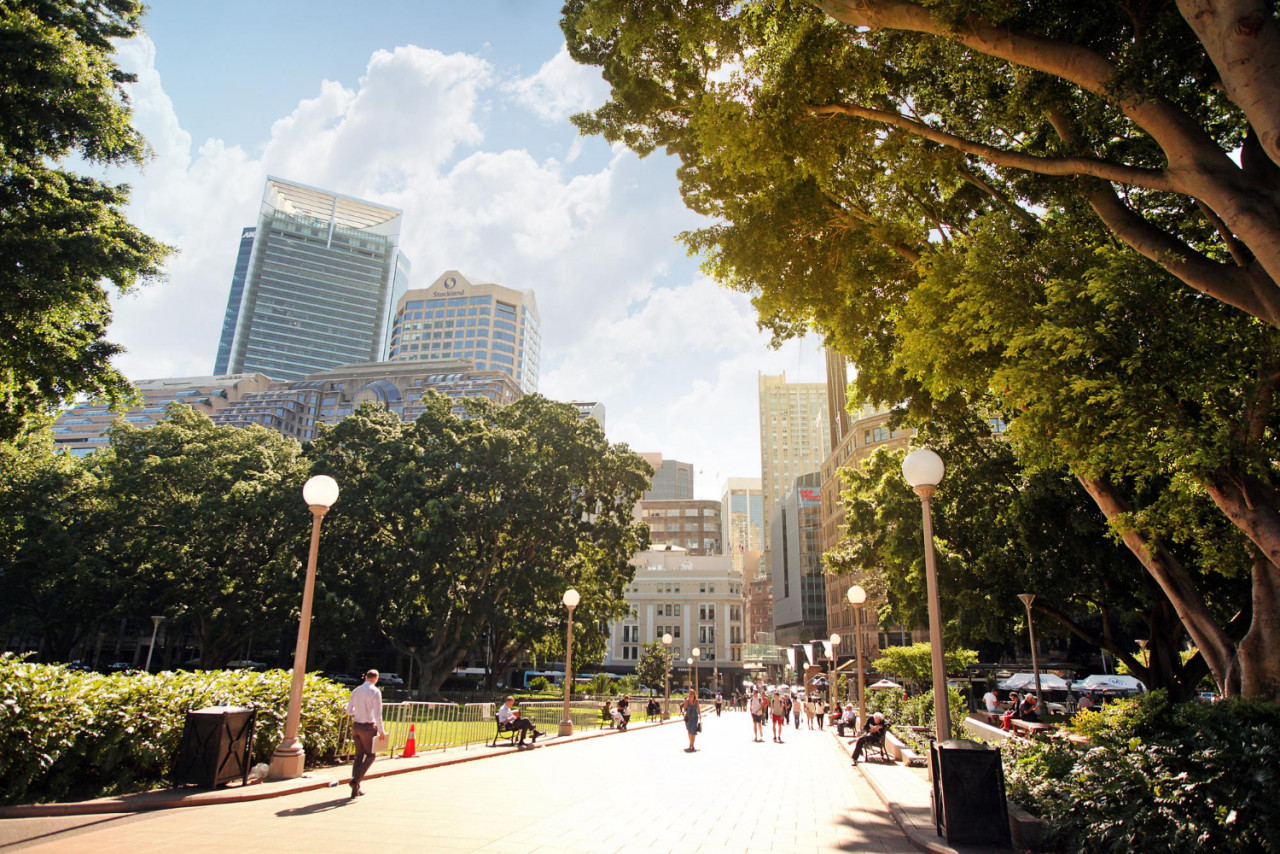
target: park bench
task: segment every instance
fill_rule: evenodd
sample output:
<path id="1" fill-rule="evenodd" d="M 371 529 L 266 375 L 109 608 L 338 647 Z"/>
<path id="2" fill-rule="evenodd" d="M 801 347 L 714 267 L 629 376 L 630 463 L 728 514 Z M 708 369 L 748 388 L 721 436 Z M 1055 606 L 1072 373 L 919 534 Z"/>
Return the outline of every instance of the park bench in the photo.
<path id="1" fill-rule="evenodd" d="M 1014 719 L 1011 723 L 1012 730 L 1016 733 L 1023 735 L 1029 738 L 1034 738 L 1041 735 L 1047 735 L 1057 730 L 1056 727 L 1050 724 Z"/>
<path id="2" fill-rule="evenodd" d="M 503 738 L 507 740 L 508 744 L 514 744 L 519 731 L 512 727 L 504 727 L 501 721 L 495 720 L 496 730 L 491 746 L 496 747 L 499 739 Z"/>

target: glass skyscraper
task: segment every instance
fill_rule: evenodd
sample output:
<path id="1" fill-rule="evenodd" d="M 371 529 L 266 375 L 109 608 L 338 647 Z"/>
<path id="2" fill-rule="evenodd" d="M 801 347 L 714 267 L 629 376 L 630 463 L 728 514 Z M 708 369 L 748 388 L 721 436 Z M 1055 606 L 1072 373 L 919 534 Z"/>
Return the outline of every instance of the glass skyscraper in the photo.
<path id="1" fill-rule="evenodd" d="M 408 287 L 409 263 L 398 248 L 402 211 L 291 182 L 268 177 L 256 229 L 244 236 L 231 288 L 216 367 L 218 373 L 258 372 L 279 380 L 291 380 L 337 366 L 376 361 L 386 353 L 391 308 Z M 246 261 L 244 244 L 251 243 Z"/>
<path id="2" fill-rule="evenodd" d="M 244 283 L 248 270 L 257 228 L 249 227 L 243 230 L 239 249 L 233 275 L 226 313 L 215 362 L 214 375 L 223 375 L 227 373 L 234 336 L 242 298 Z"/>

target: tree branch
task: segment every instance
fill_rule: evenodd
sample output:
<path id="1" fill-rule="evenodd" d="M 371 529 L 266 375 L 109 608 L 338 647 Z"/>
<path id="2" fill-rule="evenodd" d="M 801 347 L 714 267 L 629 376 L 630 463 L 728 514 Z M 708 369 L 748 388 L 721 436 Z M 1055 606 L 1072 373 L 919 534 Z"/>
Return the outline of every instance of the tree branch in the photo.
<path id="1" fill-rule="evenodd" d="M 1196 205 L 1213 226 L 1226 246 L 1233 259 L 1239 267 L 1248 267 L 1253 261 L 1253 254 L 1237 240 L 1217 214 L 1200 200 L 1196 199 Z"/>
<path id="2" fill-rule="evenodd" d="M 1212 261 L 1151 223 L 1124 204 L 1110 186 L 1099 183 L 1084 193 L 1090 205 L 1104 223 L 1119 239 L 1193 288 L 1276 326 L 1280 326 L 1280 291 L 1269 281 L 1259 282 L 1253 271 Z"/>
<path id="3" fill-rule="evenodd" d="M 970 140 L 933 127 L 925 123 L 897 113 L 856 105 L 830 104 L 809 108 L 813 115 L 847 115 L 887 124 L 957 150 L 979 157 L 993 164 L 1053 176 L 1088 176 L 1153 190 L 1173 191 L 1173 184 L 1164 171 L 1126 166 L 1090 157 L 1073 157 L 1051 158 L 1014 152 Z"/>

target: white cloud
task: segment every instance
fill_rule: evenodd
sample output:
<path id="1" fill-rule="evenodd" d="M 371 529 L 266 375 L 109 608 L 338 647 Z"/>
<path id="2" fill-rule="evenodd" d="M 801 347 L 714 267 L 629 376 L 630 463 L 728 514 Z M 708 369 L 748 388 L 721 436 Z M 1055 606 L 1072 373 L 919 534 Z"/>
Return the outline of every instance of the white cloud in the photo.
<path id="1" fill-rule="evenodd" d="M 139 225 L 182 251 L 169 267 L 169 281 L 119 300 L 111 337 L 129 348 L 119 365 L 132 378 L 204 374 L 211 371 L 241 229 L 255 222 L 264 179 L 269 173 L 404 209 L 403 247 L 413 263 L 413 281 L 421 287 L 449 268 L 515 288 L 536 290 L 543 326 L 543 391 L 553 398 L 600 399 L 607 407 L 610 438 L 699 465 L 699 495 L 715 495 L 717 478 L 758 472 L 756 372 L 787 370 L 790 379 L 818 379 L 822 360 L 810 344 L 768 352 L 748 300 L 696 275 L 673 235 L 700 224 L 677 197 L 673 162 L 660 154 L 641 160 L 622 148 L 580 138 L 562 117 L 603 99 L 595 71 L 577 67 L 562 50 L 530 77 L 505 83 L 484 60 L 409 46 L 374 52 L 355 87 L 326 80 L 267 130 L 253 153 L 213 138 L 193 146 L 155 69 L 155 46 L 142 37 L 119 48 L 121 64 L 140 76 L 132 92 L 138 124 L 157 154 L 142 176 L 125 176 L 135 187 L 131 215 Z M 523 148 L 485 148 L 485 139 L 513 104 L 556 126 L 542 127 L 569 157 L 538 159 Z M 596 167 L 578 167 L 588 149 Z"/>
<path id="2" fill-rule="evenodd" d="M 512 81 L 506 87 L 517 101 L 547 122 L 561 121 L 573 114 L 597 107 L 606 100 L 608 90 L 597 69 L 577 63 L 570 56 L 566 47 L 562 47 L 554 57 L 543 64 L 535 74 Z"/>

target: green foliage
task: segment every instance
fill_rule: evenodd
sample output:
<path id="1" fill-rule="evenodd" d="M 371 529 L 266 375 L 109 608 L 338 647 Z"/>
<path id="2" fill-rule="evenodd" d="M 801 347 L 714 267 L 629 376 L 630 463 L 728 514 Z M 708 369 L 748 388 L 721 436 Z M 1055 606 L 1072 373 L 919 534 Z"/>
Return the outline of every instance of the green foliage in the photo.
<path id="1" fill-rule="evenodd" d="M 115 64 L 113 42 L 139 34 L 143 5 L 137 0 L 8 0 L 0 5 L 0 114 L 6 117 L 0 132 L 0 439 L 11 439 L 77 394 L 89 394 L 119 405 L 134 394 L 126 379 L 109 362 L 121 349 L 104 339 L 112 313 L 104 283 L 109 282 L 121 293 L 160 275 L 165 258 L 173 251 L 131 225 L 123 212 L 129 197 L 127 185 L 112 185 L 59 168 L 78 157 L 95 164 L 142 164 L 146 143 L 133 127 L 125 85 L 134 79 Z"/>
<path id="2" fill-rule="evenodd" d="M 538 676 L 528 681 L 528 691 L 534 694 L 540 694 L 548 691 L 552 685 L 544 676 Z"/>
<path id="3" fill-rule="evenodd" d="M 19 803 L 94 797 L 146 789 L 163 783 L 175 760 L 187 710 L 223 703 L 258 708 L 252 753 L 254 762 L 266 762 L 283 736 L 291 679 L 289 671 L 227 671 L 104 676 L 31 663 L 8 654 L 0 655 L 0 778 L 5 780 L 0 802 Z M 345 719 L 346 689 L 310 674 L 304 683 L 300 736 L 310 764 L 334 758 L 337 752 L 339 729 Z"/>
<path id="4" fill-rule="evenodd" d="M 1009 797 L 1046 819 L 1056 844 L 1069 851 L 1125 852 L 1134 850 L 1251 852 L 1280 850 L 1280 712 L 1274 704 L 1243 700 L 1173 704 L 1158 690 L 1128 703 L 1108 704 L 1101 712 L 1078 715 L 1072 727 L 1090 736 L 1087 748 L 1059 740 L 1024 742 L 1012 740 L 1002 745 Z"/>
<path id="5" fill-rule="evenodd" d="M 201 663 L 206 668 L 220 667 L 257 632 L 261 636 L 290 621 L 299 604 L 310 517 L 300 498 L 308 467 L 297 441 L 260 427 L 239 428 L 213 424 L 207 416 L 175 402 L 163 422 L 142 430 L 122 421 L 111 427 L 111 447 L 86 463 L 101 478 L 116 566 L 128 571 L 132 603 L 151 613 L 167 614 L 178 629 L 190 629 L 199 639 Z"/>
<path id="6" fill-rule="evenodd" d="M 674 659 L 667 647 L 659 639 L 642 646 L 636 665 L 636 676 L 637 682 L 655 689 L 660 689 L 664 687 L 668 669 Z"/>
<path id="7" fill-rule="evenodd" d="M 932 690 L 912 695 L 907 695 L 897 690 L 878 690 L 867 692 L 867 709 L 869 714 L 880 711 L 893 725 L 927 727 L 931 729 L 935 726 L 935 718 Z M 954 690 L 949 690 L 948 695 L 952 737 L 966 737 L 963 722 L 967 714 L 967 704 L 962 694 Z"/>
<path id="8" fill-rule="evenodd" d="M 594 675 L 585 687 L 588 693 L 598 696 L 611 696 L 617 694 L 619 689 L 615 681 L 607 673 L 601 672 Z"/>
<path id="9" fill-rule="evenodd" d="M 892 646 L 881 649 L 881 656 L 872 662 L 873 666 L 882 673 L 899 677 L 917 686 L 932 685 L 932 645 L 926 642 L 919 642 L 908 646 Z M 945 664 L 948 673 L 959 673 L 965 671 L 968 666 L 977 662 L 977 654 L 975 650 L 961 648 L 946 650 L 944 654 Z"/>

